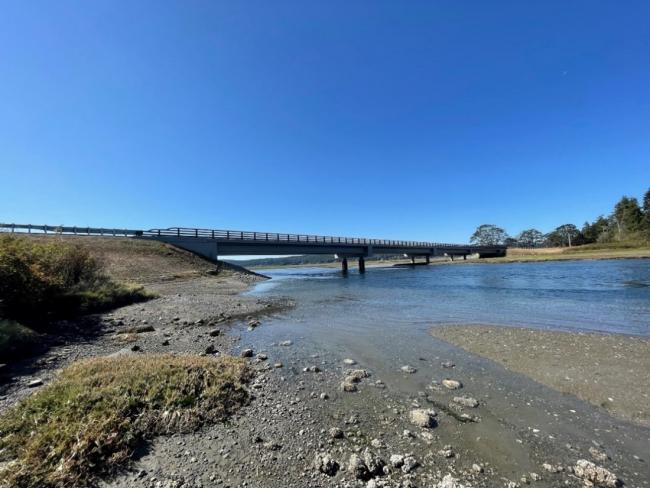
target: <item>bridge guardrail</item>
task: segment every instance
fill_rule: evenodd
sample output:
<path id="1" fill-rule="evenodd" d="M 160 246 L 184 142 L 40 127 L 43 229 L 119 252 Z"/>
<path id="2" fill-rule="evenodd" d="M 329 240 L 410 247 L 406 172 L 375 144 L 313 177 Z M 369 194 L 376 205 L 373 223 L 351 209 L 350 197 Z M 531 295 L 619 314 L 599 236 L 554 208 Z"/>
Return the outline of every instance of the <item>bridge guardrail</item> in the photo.
<path id="1" fill-rule="evenodd" d="M 418 241 L 412 241 L 313 235 L 305 234 L 295 234 L 268 232 L 223 230 L 177 227 L 143 230 L 68 226 L 35 225 L 31 224 L 8 224 L 0 223 L 0 232 L 56 234 L 125 237 L 177 237 L 219 239 L 243 241 L 268 242 L 294 242 L 302 244 L 332 244 L 367 245 L 420 248 L 465 248 L 475 250 L 486 250 L 506 247 L 501 245 L 491 246 L 480 246 L 465 244 L 455 244 Z"/>

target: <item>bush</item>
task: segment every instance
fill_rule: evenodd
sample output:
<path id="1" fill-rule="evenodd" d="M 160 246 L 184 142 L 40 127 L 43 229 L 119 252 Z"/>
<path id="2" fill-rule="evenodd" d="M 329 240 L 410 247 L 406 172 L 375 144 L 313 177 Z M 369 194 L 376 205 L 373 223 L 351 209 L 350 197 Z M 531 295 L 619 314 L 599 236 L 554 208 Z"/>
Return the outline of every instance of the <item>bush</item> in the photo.
<path id="1" fill-rule="evenodd" d="M 102 263 L 87 250 L 80 246 L 68 244 L 54 239 L 32 239 L 10 236 L 0 236 L 0 314 L 26 322 L 36 322 L 52 317 L 96 311 L 148 298 L 142 288 L 127 287 L 114 283 L 103 272 Z"/>
<path id="2" fill-rule="evenodd" d="M 251 372 L 242 359 L 227 357 L 217 359 L 185 355 L 158 354 L 142 356 L 103 357 L 77 362 L 63 370 L 55 382 L 29 397 L 0 417 L 0 486 L 20 488 L 73 487 L 87 486 L 99 475 L 109 473 L 128 460 L 137 444 L 157 434 L 192 431 L 206 423 L 222 420 L 248 401 L 248 394 L 243 384 L 250 380 Z"/>
<path id="3" fill-rule="evenodd" d="M 39 335 L 32 330 L 12 320 L 0 319 L 0 362 L 5 362 L 24 355 L 38 347 L 39 343 Z"/>

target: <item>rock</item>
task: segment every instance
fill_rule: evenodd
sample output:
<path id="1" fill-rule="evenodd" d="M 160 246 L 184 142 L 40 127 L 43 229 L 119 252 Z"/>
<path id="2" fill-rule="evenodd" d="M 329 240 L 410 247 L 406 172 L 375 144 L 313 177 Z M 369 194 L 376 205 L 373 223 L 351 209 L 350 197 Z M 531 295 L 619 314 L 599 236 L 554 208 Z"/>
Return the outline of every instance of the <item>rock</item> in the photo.
<path id="1" fill-rule="evenodd" d="M 599 450 L 594 447 L 589 447 L 589 451 L 593 459 L 597 461 L 602 462 L 606 461 L 609 457 L 605 452 Z"/>
<path id="2" fill-rule="evenodd" d="M 479 404 L 479 402 L 475 399 L 471 397 L 463 396 L 457 396 L 453 398 L 453 402 L 462 406 L 472 408 L 476 408 Z"/>
<path id="3" fill-rule="evenodd" d="M 377 449 L 379 449 L 385 447 L 383 442 L 380 439 L 376 438 L 371 440 L 371 446 Z"/>
<path id="4" fill-rule="evenodd" d="M 303 368 L 303 372 L 312 372 L 317 373 L 321 371 L 319 367 L 317 366 L 311 366 Z"/>
<path id="5" fill-rule="evenodd" d="M 345 376 L 345 380 L 350 382 L 357 383 L 361 381 L 362 379 L 370 377 L 370 373 L 363 369 L 354 369 L 352 370 L 347 370 Z"/>
<path id="6" fill-rule="evenodd" d="M 329 399 L 329 395 L 327 393 L 323 392 L 319 396 L 321 400 L 325 400 Z"/>
<path id="7" fill-rule="evenodd" d="M 454 390 L 462 388 L 462 383 L 459 381 L 451 379 L 445 379 L 441 381 L 443 385 L 444 386 L 449 389 Z"/>
<path id="8" fill-rule="evenodd" d="M 346 380 L 341 383 L 341 390 L 345 392 L 354 392 L 358 391 L 357 385 L 355 383 L 351 382 Z"/>
<path id="9" fill-rule="evenodd" d="M 43 385 L 43 383 L 42 379 L 34 379 L 27 384 L 28 387 L 31 388 L 37 387 Z"/>
<path id="10" fill-rule="evenodd" d="M 404 473 L 408 473 L 415 469 L 415 468 L 419 466 L 419 464 L 416 459 L 412 456 L 406 456 L 403 461 L 403 465 L 401 467 L 402 472 Z"/>
<path id="11" fill-rule="evenodd" d="M 163 346 L 169 346 L 170 344 L 169 340 L 165 340 L 160 344 Z"/>
<path id="12" fill-rule="evenodd" d="M 339 468 L 339 464 L 328 454 L 324 454 L 318 453 L 315 457 L 313 464 L 315 468 L 322 473 L 326 474 L 328 476 L 335 476 Z"/>
<path id="13" fill-rule="evenodd" d="M 257 359 L 261 361 L 264 361 L 268 359 L 268 356 L 266 354 L 262 353 L 258 353 L 256 356 Z"/>
<path id="14" fill-rule="evenodd" d="M 366 448 L 363 453 L 363 460 L 366 466 L 371 477 L 383 475 L 383 468 L 385 463 L 377 454 L 370 450 L 371 449 Z"/>
<path id="15" fill-rule="evenodd" d="M 350 473 L 357 479 L 363 480 L 367 480 L 371 478 L 370 473 L 363 459 L 357 454 L 353 453 L 350 457 L 348 463 L 347 468 Z"/>
<path id="16" fill-rule="evenodd" d="M 279 362 L 274 364 L 274 368 L 281 368 L 283 367 L 283 363 Z"/>
<path id="17" fill-rule="evenodd" d="M 134 345 L 131 347 L 131 351 L 136 352 L 141 350 L 140 346 L 136 345 Z"/>
<path id="18" fill-rule="evenodd" d="M 395 468 L 400 468 L 404 463 L 404 456 L 397 454 L 392 454 L 389 459 L 390 465 L 394 467 Z"/>
<path id="19" fill-rule="evenodd" d="M 410 422 L 419 427 L 426 428 L 430 428 L 435 427 L 437 423 L 435 419 L 436 413 L 433 409 L 413 409 L 409 414 Z"/>
<path id="20" fill-rule="evenodd" d="M 253 349 L 248 348 L 243 350 L 242 349 L 240 356 L 244 358 L 251 357 L 253 356 Z"/>
<path id="21" fill-rule="evenodd" d="M 483 467 L 475 463 L 475 464 L 472 465 L 472 470 L 475 474 L 479 474 L 483 472 Z"/>
<path id="22" fill-rule="evenodd" d="M 444 449 L 440 449 L 437 454 L 440 456 L 448 459 L 454 457 L 454 453 L 451 446 L 447 445 L 442 448 Z"/>
<path id="23" fill-rule="evenodd" d="M 351 366 L 356 364 L 356 361 L 352 359 L 348 358 L 347 358 L 343 360 L 343 362 L 345 365 L 349 365 Z"/>
<path id="24" fill-rule="evenodd" d="M 249 320 L 248 324 L 250 328 L 254 328 L 258 327 L 261 323 L 259 320 L 255 319 L 250 319 L 252 320 Z"/>
<path id="25" fill-rule="evenodd" d="M 417 369 L 409 365 L 405 365 L 401 367 L 401 371 L 405 373 L 412 374 L 416 373 L 417 371 Z"/>
<path id="26" fill-rule="evenodd" d="M 207 354 L 213 354 L 218 351 L 217 350 L 213 344 L 211 344 L 206 347 L 205 352 Z"/>
<path id="27" fill-rule="evenodd" d="M 585 481 L 588 481 L 592 483 L 596 486 L 610 487 L 614 488 L 622 485 L 622 483 L 615 474 L 604 468 L 600 467 L 589 461 L 583 459 L 577 461 L 574 470 L 574 474 Z"/>
<path id="28" fill-rule="evenodd" d="M 455 364 L 451 361 L 444 361 L 446 362 L 442 362 L 441 365 L 444 368 L 448 368 L 446 369 L 454 368 L 455 366 Z"/>
<path id="29" fill-rule="evenodd" d="M 209 336 L 214 337 L 219 336 L 221 334 L 221 330 L 219 329 L 214 329 L 209 332 Z"/>
<path id="30" fill-rule="evenodd" d="M 458 479 L 454 478 L 451 474 L 447 474 L 436 486 L 436 488 L 465 488 L 465 486 L 460 483 Z"/>
<path id="31" fill-rule="evenodd" d="M 280 341 L 279 344 L 281 346 L 290 346 L 294 343 L 290 340 Z"/>
<path id="32" fill-rule="evenodd" d="M 544 463 L 542 466 L 545 470 L 551 473 L 557 473 L 563 471 L 563 468 L 559 466 L 552 465 L 548 463 Z"/>
<path id="33" fill-rule="evenodd" d="M 333 427 L 329 430 L 329 434 L 331 438 L 335 439 L 339 439 L 343 438 L 344 435 L 343 430 L 337 427 Z"/>

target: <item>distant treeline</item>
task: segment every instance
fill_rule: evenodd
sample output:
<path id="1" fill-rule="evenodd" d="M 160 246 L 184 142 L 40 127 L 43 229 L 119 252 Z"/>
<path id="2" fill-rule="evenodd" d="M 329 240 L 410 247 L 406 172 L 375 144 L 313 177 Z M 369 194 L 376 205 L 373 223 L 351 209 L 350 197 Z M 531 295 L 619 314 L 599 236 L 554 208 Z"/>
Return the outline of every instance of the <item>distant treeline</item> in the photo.
<path id="1" fill-rule="evenodd" d="M 509 236 L 505 230 L 495 225 L 487 224 L 479 226 L 469 239 L 473 243 L 483 245 L 505 244 L 514 247 L 560 247 L 598 243 L 632 242 L 645 243 L 650 242 L 650 188 L 644 195 L 642 204 L 635 198 L 626 196 L 622 197 L 608 216 L 602 215 L 592 222 L 585 222 L 581 229 L 572 223 L 562 224 L 550 232 L 545 233 L 533 228 L 524 230 L 516 236 Z"/>

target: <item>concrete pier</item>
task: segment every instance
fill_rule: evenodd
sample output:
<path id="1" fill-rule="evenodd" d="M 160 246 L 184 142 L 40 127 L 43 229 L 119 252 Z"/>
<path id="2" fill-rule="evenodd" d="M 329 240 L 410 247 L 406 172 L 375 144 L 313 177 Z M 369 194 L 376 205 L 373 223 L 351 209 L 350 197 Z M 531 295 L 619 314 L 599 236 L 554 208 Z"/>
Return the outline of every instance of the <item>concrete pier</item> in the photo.
<path id="1" fill-rule="evenodd" d="M 342 271 L 344 274 L 348 273 L 348 262 L 347 258 L 343 258 L 341 262 L 342 266 Z"/>
<path id="2" fill-rule="evenodd" d="M 359 259 L 358 264 L 359 262 L 359 273 L 365 273 L 365 258 L 362 256 L 360 256 Z"/>

